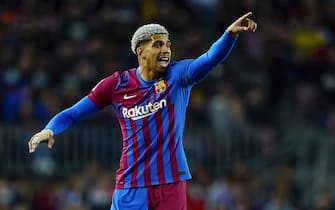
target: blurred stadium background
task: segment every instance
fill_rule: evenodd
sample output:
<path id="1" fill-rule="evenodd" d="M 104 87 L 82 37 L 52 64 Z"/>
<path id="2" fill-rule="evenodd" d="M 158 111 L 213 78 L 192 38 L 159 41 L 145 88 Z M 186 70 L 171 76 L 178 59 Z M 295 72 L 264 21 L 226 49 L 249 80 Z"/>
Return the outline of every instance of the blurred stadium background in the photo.
<path id="1" fill-rule="evenodd" d="M 118 165 L 121 143 L 119 127 L 113 116 L 113 110 L 108 109 L 78 124 L 57 137 L 53 151 L 42 145 L 34 155 L 28 155 L 27 143 L 32 134 L 40 130 L 54 114 L 71 105 L 90 91 L 99 80 L 117 70 L 127 69 L 137 65 L 136 57 L 131 53 L 129 42 L 132 34 L 139 25 L 155 21 L 166 26 L 171 33 L 173 59 L 192 58 L 201 54 L 219 37 L 233 20 L 248 11 L 252 11 L 259 27 L 256 33 L 242 35 L 232 53 L 224 63 L 216 68 L 207 79 L 194 88 L 189 107 L 184 138 L 184 144 L 194 178 L 188 184 L 189 210 L 321 210 L 334 209 L 335 181 L 335 97 L 335 0 L 249 0 L 239 1 L 215 0 L 0 0 L 0 98 L 1 102 L 0 119 L 0 210 L 92 210 L 109 209 L 114 183 L 114 173 Z"/>

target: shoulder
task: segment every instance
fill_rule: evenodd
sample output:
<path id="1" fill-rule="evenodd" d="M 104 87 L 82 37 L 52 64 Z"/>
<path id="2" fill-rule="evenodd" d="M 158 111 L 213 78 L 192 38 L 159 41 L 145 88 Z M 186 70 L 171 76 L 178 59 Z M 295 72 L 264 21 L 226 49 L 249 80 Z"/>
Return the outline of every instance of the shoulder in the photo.
<path id="1" fill-rule="evenodd" d="M 132 70 L 122 70 L 120 71 L 116 71 L 110 75 L 107 76 L 101 80 L 99 82 L 93 89 L 93 91 L 98 88 L 99 89 L 117 89 L 120 85 L 121 84 L 127 83 L 129 79 L 129 76 Z"/>
<path id="2" fill-rule="evenodd" d="M 116 85 L 116 87 L 119 82 L 119 72 L 114 72 L 114 73 L 108 76 L 107 76 L 99 81 L 98 84 L 92 89 L 95 90 L 97 88 L 101 88 L 110 87 L 112 85 Z"/>
<path id="3" fill-rule="evenodd" d="M 171 68 L 179 67 L 184 66 L 186 66 L 194 60 L 195 59 L 185 59 L 177 61 L 172 61 L 169 66 Z"/>
<path id="4" fill-rule="evenodd" d="M 136 75 L 135 67 L 134 69 L 122 70 L 117 71 L 115 72 L 111 75 L 105 78 L 109 82 L 114 83 L 116 86 L 117 87 L 120 85 L 127 83 Z"/>
<path id="5" fill-rule="evenodd" d="M 186 69 L 194 59 L 184 59 L 182 60 L 176 61 L 172 61 L 169 66 L 168 70 L 168 74 L 178 74 Z"/>

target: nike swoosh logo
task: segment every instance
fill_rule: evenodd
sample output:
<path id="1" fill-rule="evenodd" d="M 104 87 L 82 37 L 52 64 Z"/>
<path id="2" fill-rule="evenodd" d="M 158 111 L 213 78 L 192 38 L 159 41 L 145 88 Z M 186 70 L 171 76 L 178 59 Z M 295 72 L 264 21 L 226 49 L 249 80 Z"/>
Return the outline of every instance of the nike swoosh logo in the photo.
<path id="1" fill-rule="evenodd" d="M 136 97 L 136 95 L 129 95 L 125 94 L 124 97 L 125 100 L 130 99 Z"/>

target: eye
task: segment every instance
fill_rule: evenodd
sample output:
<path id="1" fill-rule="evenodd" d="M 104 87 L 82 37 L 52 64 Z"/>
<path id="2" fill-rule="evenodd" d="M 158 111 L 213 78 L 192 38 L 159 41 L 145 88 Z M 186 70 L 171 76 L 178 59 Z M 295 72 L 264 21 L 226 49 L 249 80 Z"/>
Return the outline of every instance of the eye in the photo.
<path id="1" fill-rule="evenodd" d="M 160 41 L 157 41 L 156 42 L 155 41 L 153 45 L 155 48 L 159 48 L 164 44 Z"/>

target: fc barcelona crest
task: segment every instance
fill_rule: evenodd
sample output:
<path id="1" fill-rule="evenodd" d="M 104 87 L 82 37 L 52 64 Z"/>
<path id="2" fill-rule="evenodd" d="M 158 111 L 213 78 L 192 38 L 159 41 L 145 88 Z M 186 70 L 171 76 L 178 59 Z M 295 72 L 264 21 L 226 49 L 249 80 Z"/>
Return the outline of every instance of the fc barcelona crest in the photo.
<path id="1" fill-rule="evenodd" d="M 166 85 L 164 80 L 159 80 L 161 81 L 156 82 L 154 85 L 156 93 L 160 94 L 164 92 L 166 89 Z"/>

